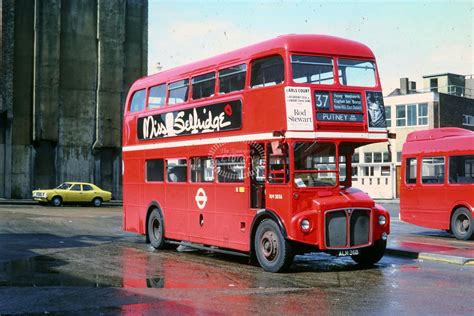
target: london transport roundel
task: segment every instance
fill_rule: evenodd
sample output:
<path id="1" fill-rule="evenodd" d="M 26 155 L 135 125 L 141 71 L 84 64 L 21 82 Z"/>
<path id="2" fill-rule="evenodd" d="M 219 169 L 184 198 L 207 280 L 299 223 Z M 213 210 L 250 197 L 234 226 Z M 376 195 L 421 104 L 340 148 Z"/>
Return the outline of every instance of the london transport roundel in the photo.
<path id="1" fill-rule="evenodd" d="M 205 191 L 203 188 L 199 188 L 196 193 L 195 200 L 197 205 L 199 209 L 204 209 L 206 205 L 207 201 L 207 196 Z"/>

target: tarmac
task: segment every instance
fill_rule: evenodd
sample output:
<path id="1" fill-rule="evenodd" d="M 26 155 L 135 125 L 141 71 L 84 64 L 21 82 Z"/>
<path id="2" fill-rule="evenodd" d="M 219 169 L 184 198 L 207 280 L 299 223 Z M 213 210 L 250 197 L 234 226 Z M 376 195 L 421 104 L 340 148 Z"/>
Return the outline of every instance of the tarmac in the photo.
<path id="1" fill-rule="evenodd" d="M 421 260 L 435 261 L 460 265 L 474 265 L 474 240 L 462 241 L 457 239 L 450 233 L 443 231 L 420 227 L 402 222 L 396 217 L 391 217 L 391 232 L 389 236 L 386 253 L 390 255 L 397 256 L 415 258 Z M 34 205 L 38 202 L 31 200 L 22 200 L 0 199 L 0 205 Z M 105 206 L 121 206 L 123 201 L 117 200 L 102 203 Z M 376 201 L 382 204 L 397 204 L 399 200 Z"/>

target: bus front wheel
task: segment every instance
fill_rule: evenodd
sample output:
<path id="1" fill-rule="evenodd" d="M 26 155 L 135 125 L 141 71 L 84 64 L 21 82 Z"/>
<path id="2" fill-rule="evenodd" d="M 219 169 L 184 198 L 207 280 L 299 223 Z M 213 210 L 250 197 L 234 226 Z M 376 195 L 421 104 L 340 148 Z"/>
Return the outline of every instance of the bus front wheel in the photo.
<path id="1" fill-rule="evenodd" d="M 286 270 L 291 264 L 293 260 L 293 254 L 290 243 L 285 239 L 281 232 L 280 228 L 276 222 L 270 219 L 264 219 L 259 225 L 256 232 L 254 243 L 255 254 L 260 265 L 265 271 L 272 272 L 280 272 Z"/>
<path id="2" fill-rule="evenodd" d="M 351 256 L 354 261 L 360 265 L 365 266 L 370 266 L 376 263 L 381 260 L 384 254 L 386 247 L 386 240 L 380 240 L 375 241 L 374 245 L 369 247 L 360 249 L 358 255 Z"/>
<path id="3" fill-rule="evenodd" d="M 153 209 L 149 217 L 147 225 L 147 232 L 149 240 L 152 246 L 156 249 L 164 249 L 165 243 L 164 234 L 163 219 L 160 213 L 157 209 Z"/>
<path id="4" fill-rule="evenodd" d="M 459 207 L 453 214 L 451 220 L 451 228 L 452 232 L 457 239 L 462 240 L 468 240 L 472 238 L 474 230 L 473 224 L 473 220 L 471 212 L 465 207 Z"/>

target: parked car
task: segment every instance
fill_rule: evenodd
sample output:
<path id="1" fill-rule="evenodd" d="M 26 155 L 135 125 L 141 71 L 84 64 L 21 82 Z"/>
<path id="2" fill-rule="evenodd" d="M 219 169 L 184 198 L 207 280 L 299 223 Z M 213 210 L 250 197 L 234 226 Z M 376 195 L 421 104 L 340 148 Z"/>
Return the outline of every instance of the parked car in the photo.
<path id="1" fill-rule="evenodd" d="M 54 206 L 59 206 L 64 203 L 91 203 L 96 207 L 100 207 L 104 201 L 106 202 L 111 200 L 112 192 L 104 191 L 95 185 L 90 183 L 74 182 L 64 182 L 55 189 L 35 190 L 31 193 L 34 200 L 40 202 L 41 204 L 50 203 Z"/>

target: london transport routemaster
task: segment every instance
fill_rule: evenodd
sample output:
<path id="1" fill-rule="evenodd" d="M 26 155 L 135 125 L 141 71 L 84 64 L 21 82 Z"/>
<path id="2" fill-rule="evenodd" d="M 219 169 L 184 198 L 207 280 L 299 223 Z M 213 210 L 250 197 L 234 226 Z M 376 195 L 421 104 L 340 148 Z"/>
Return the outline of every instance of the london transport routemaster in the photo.
<path id="1" fill-rule="evenodd" d="M 356 148 L 368 144 L 388 141 L 381 87 L 374 55 L 367 46 L 350 40 L 324 35 L 286 35 L 187 65 L 167 70 L 138 80 L 132 85 L 126 101 L 123 126 L 123 188 L 124 230 L 146 235 L 146 240 L 157 249 L 174 247 L 180 244 L 247 256 L 256 260 L 266 271 L 277 272 L 289 267 L 295 254 L 318 251 L 340 256 L 350 256 L 359 264 L 372 264 L 382 259 L 389 230 L 389 213 L 364 193 L 351 187 L 352 157 Z"/>
<path id="2" fill-rule="evenodd" d="M 408 136 L 402 150 L 402 179 L 400 189 L 400 217 L 403 221 L 420 226 L 451 231 L 457 239 L 465 240 L 474 238 L 474 223 L 473 219 L 474 207 L 474 132 L 459 128 L 437 128 L 428 130 L 412 132 Z"/>

